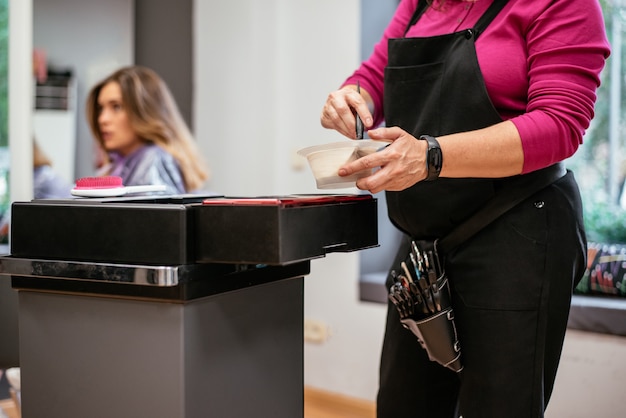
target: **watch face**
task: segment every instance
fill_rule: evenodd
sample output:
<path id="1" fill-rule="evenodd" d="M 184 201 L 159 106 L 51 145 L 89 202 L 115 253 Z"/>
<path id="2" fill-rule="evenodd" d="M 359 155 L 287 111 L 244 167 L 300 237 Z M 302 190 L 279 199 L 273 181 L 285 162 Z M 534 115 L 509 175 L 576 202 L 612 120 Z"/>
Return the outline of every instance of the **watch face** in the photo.
<path id="1" fill-rule="evenodd" d="M 441 149 L 438 142 L 434 137 L 427 135 L 422 135 L 419 139 L 426 140 L 428 144 L 427 159 L 427 165 L 428 175 L 426 180 L 431 181 L 437 179 L 441 170 L 442 166 L 443 159 Z"/>
<path id="2" fill-rule="evenodd" d="M 429 168 L 431 167 L 435 168 L 438 172 L 441 170 L 442 164 L 442 156 L 441 149 L 438 147 L 430 147 L 429 150 L 428 154 L 429 164 Z"/>

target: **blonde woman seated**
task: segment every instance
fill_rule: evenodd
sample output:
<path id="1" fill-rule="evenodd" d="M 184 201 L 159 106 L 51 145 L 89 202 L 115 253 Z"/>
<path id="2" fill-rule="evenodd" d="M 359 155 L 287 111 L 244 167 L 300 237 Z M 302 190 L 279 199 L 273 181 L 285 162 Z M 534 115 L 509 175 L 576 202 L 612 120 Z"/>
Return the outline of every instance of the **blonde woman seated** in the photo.
<path id="1" fill-rule="evenodd" d="M 114 175 L 122 178 L 124 185 L 162 184 L 167 186 L 167 194 L 191 193 L 200 189 L 208 178 L 208 170 L 205 164 L 200 158 L 195 142 L 166 84 L 153 70 L 139 66 L 132 66 L 119 69 L 93 87 L 89 94 L 87 102 L 87 118 L 93 133 L 103 152 L 101 175 Z"/>

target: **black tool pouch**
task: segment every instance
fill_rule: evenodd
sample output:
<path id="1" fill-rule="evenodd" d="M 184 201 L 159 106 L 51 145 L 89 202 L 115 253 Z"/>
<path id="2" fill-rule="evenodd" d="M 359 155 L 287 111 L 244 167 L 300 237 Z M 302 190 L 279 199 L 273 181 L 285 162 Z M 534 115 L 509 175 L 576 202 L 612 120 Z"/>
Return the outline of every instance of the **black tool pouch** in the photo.
<path id="1" fill-rule="evenodd" d="M 419 320 L 409 318 L 401 319 L 403 326 L 413 332 L 421 345 L 426 351 L 430 360 L 438 363 L 456 372 L 462 371 L 463 367 L 461 361 L 461 350 L 457 332 L 454 320 L 454 313 L 452 307 L 447 307 L 441 311 L 426 318 Z M 442 286 L 447 288 L 449 282 L 444 278 Z"/>
<path id="2" fill-rule="evenodd" d="M 411 241 L 409 255 L 391 272 L 392 282 L 389 291 L 389 299 L 397 309 L 403 326 L 416 336 L 420 344 L 426 351 L 430 360 L 438 363 L 456 372 L 460 372 L 463 367 L 461 360 L 461 349 L 455 324 L 448 279 L 443 270 L 433 242 Z"/>

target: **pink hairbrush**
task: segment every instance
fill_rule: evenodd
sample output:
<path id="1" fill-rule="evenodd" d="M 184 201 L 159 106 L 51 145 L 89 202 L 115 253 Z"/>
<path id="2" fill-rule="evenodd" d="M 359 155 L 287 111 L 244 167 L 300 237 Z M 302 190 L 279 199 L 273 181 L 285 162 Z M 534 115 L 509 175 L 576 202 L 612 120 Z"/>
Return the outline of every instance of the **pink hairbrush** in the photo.
<path id="1" fill-rule="evenodd" d="M 83 197 L 110 197 L 123 196 L 127 194 L 135 193 L 158 192 L 167 190 L 165 185 L 150 185 L 124 186 L 121 177 L 115 176 L 104 176 L 100 177 L 86 177 L 78 179 L 75 186 L 71 191 L 71 195 Z"/>

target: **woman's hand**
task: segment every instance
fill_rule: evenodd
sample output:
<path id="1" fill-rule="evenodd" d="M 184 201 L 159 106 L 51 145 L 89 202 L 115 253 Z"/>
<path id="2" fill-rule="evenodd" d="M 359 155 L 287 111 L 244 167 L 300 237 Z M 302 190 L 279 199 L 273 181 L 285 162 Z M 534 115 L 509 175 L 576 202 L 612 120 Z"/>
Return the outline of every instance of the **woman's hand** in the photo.
<path id="1" fill-rule="evenodd" d="M 385 190 L 390 191 L 400 191 L 408 188 L 427 177 L 426 157 L 427 147 L 427 141 L 419 140 L 397 126 L 390 128 L 381 128 L 368 131 L 368 135 L 371 139 L 393 141 L 390 145 L 383 149 L 345 165 L 339 169 L 339 176 L 346 176 L 365 169 L 379 167 L 372 175 L 358 180 L 356 184 L 359 189 L 375 193 Z"/>
<path id="2" fill-rule="evenodd" d="M 355 111 L 360 116 L 366 128 L 372 127 L 373 122 L 373 118 L 368 106 L 368 102 L 371 102 L 371 96 L 361 87 L 361 94 L 357 93 L 355 85 L 348 85 L 338 90 L 330 93 L 324 106 L 321 115 L 321 123 L 324 128 L 335 130 L 347 137 L 352 139 L 356 139 L 356 120 Z"/>

